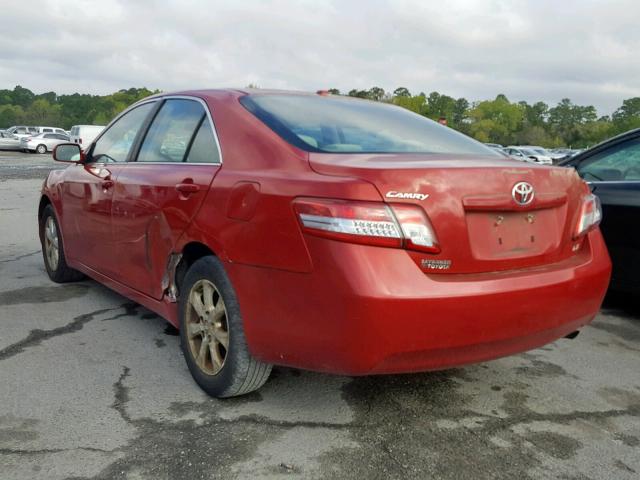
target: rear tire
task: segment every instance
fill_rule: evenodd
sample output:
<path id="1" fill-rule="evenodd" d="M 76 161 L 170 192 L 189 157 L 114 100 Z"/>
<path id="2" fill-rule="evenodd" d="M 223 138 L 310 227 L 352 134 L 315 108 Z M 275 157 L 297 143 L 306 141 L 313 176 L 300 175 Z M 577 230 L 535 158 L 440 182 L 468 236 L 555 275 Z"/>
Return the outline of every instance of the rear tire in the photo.
<path id="1" fill-rule="evenodd" d="M 84 278 L 83 274 L 72 268 L 67 265 L 62 237 L 60 234 L 60 228 L 53 207 L 48 204 L 45 208 L 39 221 L 40 235 L 44 262 L 49 278 L 56 283 L 64 283 L 78 281 Z"/>
<path id="2" fill-rule="evenodd" d="M 43 154 L 47 153 L 47 149 L 46 145 L 41 144 L 39 145 L 38 145 L 36 149 L 37 153 L 42 154 Z"/>
<path id="3" fill-rule="evenodd" d="M 266 382 L 270 374 L 272 366 L 255 359 L 249 351 L 246 340 L 240 311 L 235 292 L 220 260 L 213 256 L 206 256 L 195 261 L 188 270 L 180 290 L 179 309 L 181 347 L 190 372 L 198 385 L 208 394 L 214 397 L 222 398 L 242 395 L 258 389 Z"/>

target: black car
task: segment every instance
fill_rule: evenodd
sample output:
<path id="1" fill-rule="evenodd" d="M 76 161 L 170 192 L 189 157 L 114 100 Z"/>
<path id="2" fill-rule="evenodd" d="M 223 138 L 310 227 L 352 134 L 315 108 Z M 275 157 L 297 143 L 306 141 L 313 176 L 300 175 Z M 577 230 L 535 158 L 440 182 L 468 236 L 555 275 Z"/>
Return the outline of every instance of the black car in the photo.
<path id="1" fill-rule="evenodd" d="M 640 129 L 635 129 L 613 138 L 583 152 L 561 163 L 561 165 L 575 167 L 578 173 L 590 186 L 593 192 L 600 198 L 603 209 L 603 216 L 601 227 L 613 264 L 611 290 L 640 293 Z"/>

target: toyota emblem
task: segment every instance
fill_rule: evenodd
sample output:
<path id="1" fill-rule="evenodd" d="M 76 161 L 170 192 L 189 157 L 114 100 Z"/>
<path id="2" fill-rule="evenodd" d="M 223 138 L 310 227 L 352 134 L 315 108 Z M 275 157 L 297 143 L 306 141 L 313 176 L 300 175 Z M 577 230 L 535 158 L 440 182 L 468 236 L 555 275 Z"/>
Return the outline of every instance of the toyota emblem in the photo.
<path id="1" fill-rule="evenodd" d="M 534 195 L 534 190 L 531 184 L 524 182 L 519 182 L 514 185 L 512 192 L 512 196 L 514 200 L 517 204 L 522 206 L 527 205 L 533 201 Z"/>

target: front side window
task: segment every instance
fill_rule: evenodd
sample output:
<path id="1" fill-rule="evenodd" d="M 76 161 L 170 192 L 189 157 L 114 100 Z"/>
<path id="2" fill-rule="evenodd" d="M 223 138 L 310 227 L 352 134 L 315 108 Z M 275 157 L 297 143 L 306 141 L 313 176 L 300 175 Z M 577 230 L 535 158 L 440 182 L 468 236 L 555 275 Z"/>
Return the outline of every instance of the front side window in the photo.
<path id="1" fill-rule="evenodd" d="M 125 162 L 128 156 L 135 139 L 146 118 L 154 107 L 156 102 L 150 102 L 139 106 L 129 111 L 117 120 L 96 142 L 91 155 L 91 161 L 108 163 L 117 162 Z"/>
<path id="2" fill-rule="evenodd" d="M 157 114 L 150 127 L 142 144 L 137 160 L 139 162 L 183 162 L 185 156 L 197 129 L 205 115 L 202 105 L 197 101 L 182 99 L 168 99 L 163 105 Z"/>
<path id="3" fill-rule="evenodd" d="M 581 177 L 588 181 L 640 181 L 640 139 L 634 139 L 614 146 L 591 157 L 585 160 L 578 165 L 577 169 Z"/>
<path id="4" fill-rule="evenodd" d="M 301 149 L 311 152 L 334 153 L 420 153 L 477 155 L 503 157 L 492 149 L 452 129 L 403 108 L 381 103 L 334 96 L 295 95 L 279 94 L 273 95 L 256 94 L 243 96 L 240 103 L 285 140 Z"/>

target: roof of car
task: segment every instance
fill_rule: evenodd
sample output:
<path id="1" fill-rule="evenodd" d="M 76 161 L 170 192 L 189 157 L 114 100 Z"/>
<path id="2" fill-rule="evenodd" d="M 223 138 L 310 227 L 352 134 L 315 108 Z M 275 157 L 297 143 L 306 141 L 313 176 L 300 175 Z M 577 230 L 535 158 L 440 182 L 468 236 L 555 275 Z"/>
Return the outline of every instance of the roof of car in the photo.
<path id="1" fill-rule="evenodd" d="M 145 98 L 145 100 L 151 98 L 159 98 L 169 96 L 189 96 L 218 98 L 229 97 L 239 97 L 252 94 L 269 95 L 293 95 L 316 96 L 317 92 L 300 91 L 290 90 L 267 89 L 257 88 L 221 88 L 219 89 L 200 89 L 165 92 L 159 93 L 150 97 Z M 354 98 L 352 97 L 344 97 L 347 98 Z"/>

